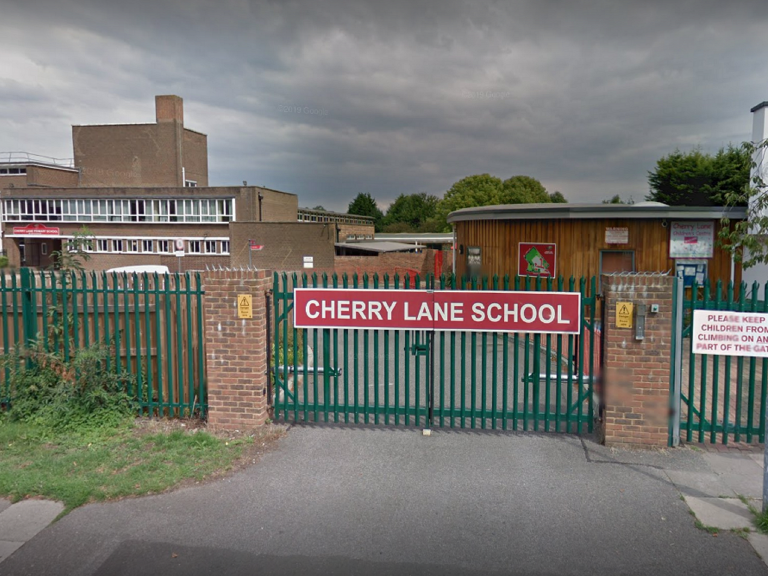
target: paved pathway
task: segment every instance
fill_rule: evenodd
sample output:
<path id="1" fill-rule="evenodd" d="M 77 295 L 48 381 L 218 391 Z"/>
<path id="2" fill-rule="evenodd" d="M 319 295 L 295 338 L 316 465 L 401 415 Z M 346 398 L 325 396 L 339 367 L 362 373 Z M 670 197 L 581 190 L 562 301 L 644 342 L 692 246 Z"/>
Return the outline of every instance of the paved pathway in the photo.
<path id="1" fill-rule="evenodd" d="M 574 436 L 512 433 L 505 434 L 439 431 L 426 438 L 416 430 L 307 426 L 293 428 L 276 449 L 255 465 L 227 479 L 158 496 L 81 507 L 44 530 L 0 564 L 1 575 L 42 575 L 257 574 L 469 574 L 580 574 L 767 575 L 768 570 L 745 538 L 727 530 L 715 537 L 697 527 L 671 476 L 681 487 L 714 472 L 704 453 L 686 449 L 653 453 L 613 451 Z"/>

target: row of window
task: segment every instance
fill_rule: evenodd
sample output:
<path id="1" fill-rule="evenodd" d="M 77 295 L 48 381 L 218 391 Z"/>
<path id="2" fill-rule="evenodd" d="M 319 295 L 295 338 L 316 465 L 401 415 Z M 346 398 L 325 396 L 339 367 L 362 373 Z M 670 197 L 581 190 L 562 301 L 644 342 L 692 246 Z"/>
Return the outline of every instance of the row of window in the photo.
<path id="1" fill-rule="evenodd" d="M 0 175 L 23 175 L 27 173 L 27 167 L 18 167 L 16 168 L 0 168 Z"/>
<path id="2" fill-rule="evenodd" d="M 90 246 L 84 247 L 84 252 L 97 253 L 133 253 L 156 254 L 176 254 L 175 243 L 173 239 L 108 239 L 98 238 L 90 242 Z M 191 254 L 228 255 L 230 251 L 230 240 L 203 239 L 201 240 L 184 240 L 184 253 Z M 70 249 L 74 248 L 70 239 Z"/>
<path id="3" fill-rule="evenodd" d="M 373 218 L 353 215 L 348 215 L 319 211 L 315 211 L 299 209 L 298 214 L 298 222 L 332 222 L 362 225 L 373 225 Z"/>
<path id="4" fill-rule="evenodd" d="M 210 222 L 217 223 L 228 222 L 234 220 L 234 202 L 233 198 L 221 199 L 201 199 L 111 200 L 102 199 L 26 200 L 17 199 L 4 201 L 3 221 L 27 221 L 38 222 L 61 221 L 88 222 L 140 222 L 155 223 L 159 222 L 182 223 Z"/>

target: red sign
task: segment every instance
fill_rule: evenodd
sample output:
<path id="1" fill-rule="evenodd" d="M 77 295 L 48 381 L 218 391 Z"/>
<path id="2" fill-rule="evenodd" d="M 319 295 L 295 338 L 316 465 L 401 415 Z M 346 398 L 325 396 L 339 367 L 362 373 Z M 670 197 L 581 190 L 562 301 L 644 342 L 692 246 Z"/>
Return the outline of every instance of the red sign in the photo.
<path id="1" fill-rule="evenodd" d="M 21 227 L 13 227 L 13 235 L 60 236 L 60 229 L 56 227 L 47 227 L 41 224 L 31 224 Z"/>
<path id="2" fill-rule="evenodd" d="M 408 329 L 413 330 L 547 333 L 559 334 L 579 334 L 581 315 L 581 295 L 575 292 L 497 291 L 460 291 L 388 290 L 298 288 L 294 290 L 294 327 L 301 328 Z"/>
<path id="3" fill-rule="evenodd" d="M 519 245 L 518 268 L 518 276 L 556 277 L 556 244 L 552 243 L 531 243 L 521 242 Z"/>

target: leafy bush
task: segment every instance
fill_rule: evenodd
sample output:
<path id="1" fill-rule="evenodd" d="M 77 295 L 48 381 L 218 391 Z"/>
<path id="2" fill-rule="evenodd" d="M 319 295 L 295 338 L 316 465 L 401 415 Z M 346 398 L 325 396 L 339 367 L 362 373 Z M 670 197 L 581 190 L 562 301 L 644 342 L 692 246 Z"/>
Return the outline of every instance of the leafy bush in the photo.
<path id="1" fill-rule="evenodd" d="M 45 351 L 39 344 L 29 349 L 20 349 L 2 358 L 2 366 L 10 371 L 9 378 L 11 401 L 6 417 L 12 421 L 26 422 L 60 430 L 77 430 L 115 426 L 135 412 L 135 402 L 125 393 L 134 378 L 128 374 L 105 369 L 109 351 L 103 347 L 93 347 L 74 351 L 67 362 L 61 354 Z"/>
<path id="2" fill-rule="evenodd" d="M 4 268 L 8 267 L 9 263 L 9 260 L 7 256 L 0 256 L 0 268 Z"/>

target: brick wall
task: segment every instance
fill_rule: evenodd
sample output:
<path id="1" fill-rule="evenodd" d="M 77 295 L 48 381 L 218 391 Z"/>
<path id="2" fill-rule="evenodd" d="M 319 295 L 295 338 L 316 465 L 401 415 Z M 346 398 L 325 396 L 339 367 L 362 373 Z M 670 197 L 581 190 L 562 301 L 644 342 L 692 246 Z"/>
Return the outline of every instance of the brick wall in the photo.
<path id="1" fill-rule="evenodd" d="M 282 271 L 287 270 L 304 270 L 303 257 L 312 255 L 314 268 L 330 270 L 334 265 L 335 243 L 335 229 L 333 224 L 293 222 L 230 222 L 230 239 L 231 266 L 236 267 L 249 266 L 249 239 L 265 247 L 260 251 L 254 251 L 251 255 L 251 263 L 256 268 Z"/>
<path id="2" fill-rule="evenodd" d="M 413 274 L 415 269 L 421 277 L 434 271 L 434 250 L 426 249 L 419 253 L 402 253 L 398 252 L 386 253 L 370 256 L 336 256 L 333 269 L 338 274 L 344 273 L 351 275 L 356 273 L 360 275 L 366 273 L 371 274 L 376 273 L 380 275 L 387 274 L 392 275 L 397 274 L 402 275 L 406 273 Z"/>
<path id="3" fill-rule="evenodd" d="M 27 186 L 34 186 L 57 187 L 74 187 L 78 186 L 79 178 L 79 174 L 73 171 L 37 166 L 27 166 Z"/>
<path id="4" fill-rule="evenodd" d="M 182 164 L 185 169 L 185 179 L 195 181 L 198 187 L 205 187 L 209 186 L 208 175 L 207 135 L 187 129 L 183 129 L 183 138 Z"/>
<path id="5" fill-rule="evenodd" d="M 369 235 L 373 237 L 375 233 L 374 225 L 372 224 L 368 225 L 337 223 L 338 231 L 338 242 L 345 242 L 349 235 L 354 235 L 358 240 L 360 235 L 364 236 Z"/>
<path id="6" fill-rule="evenodd" d="M 603 328 L 604 378 L 605 407 L 600 432 L 601 439 L 607 446 L 664 447 L 668 442 L 670 367 L 670 351 L 672 347 L 672 298 L 674 278 L 660 275 L 602 275 L 602 283 L 605 299 L 605 324 Z M 636 340 L 634 328 L 616 328 L 616 310 L 618 302 L 632 302 L 635 306 L 646 303 L 647 309 L 645 336 L 643 340 Z M 659 313 L 651 313 L 651 304 L 659 304 Z"/>
<path id="7" fill-rule="evenodd" d="M 215 428 L 245 430 L 264 424 L 267 417 L 267 390 L 268 372 L 266 317 L 266 298 L 273 285 L 270 271 L 247 271 L 228 270 L 207 272 L 203 276 L 205 293 L 204 306 L 206 346 L 208 399 L 208 424 Z M 253 315 L 251 319 L 238 319 L 237 294 L 251 294 Z"/>

